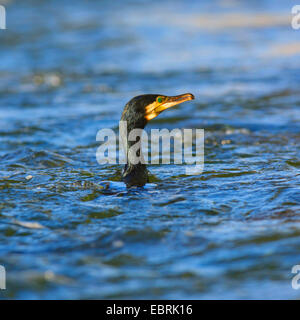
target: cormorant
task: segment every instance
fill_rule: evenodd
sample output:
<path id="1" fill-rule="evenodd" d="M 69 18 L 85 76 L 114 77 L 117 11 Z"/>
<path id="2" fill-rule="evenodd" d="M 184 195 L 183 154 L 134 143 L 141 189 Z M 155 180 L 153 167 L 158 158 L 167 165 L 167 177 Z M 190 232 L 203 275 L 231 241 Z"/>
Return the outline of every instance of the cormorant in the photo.
<path id="1" fill-rule="evenodd" d="M 142 187 L 148 182 L 148 172 L 144 163 L 133 164 L 130 158 L 131 158 L 128 152 L 130 147 L 136 143 L 136 141 L 132 142 L 127 139 L 124 139 L 124 135 L 128 135 L 133 129 L 144 129 L 148 122 L 159 115 L 163 111 L 169 108 L 186 101 L 195 99 L 193 95 L 188 93 L 176 96 L 167 96 L 155 94 L 148 94 L 137 96 L 130 100 L 125 107 L 121 117 L 121 121 L 126 121 L 127 125 L 127 132 L 120 132 L 123 137 L 123 141 L 127 162 L 122 173 L 122 177 L 127 187 L 137 186 Z M 141 151 L 139 147 L 137 154 L 139 155 Z"/>

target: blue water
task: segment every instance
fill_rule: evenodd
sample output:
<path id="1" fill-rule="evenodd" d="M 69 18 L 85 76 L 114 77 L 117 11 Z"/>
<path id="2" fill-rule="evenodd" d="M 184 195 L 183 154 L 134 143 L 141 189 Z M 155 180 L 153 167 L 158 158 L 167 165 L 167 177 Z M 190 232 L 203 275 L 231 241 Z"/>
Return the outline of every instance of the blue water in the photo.
<path id="1" fill-rule="evenodd" d="M 300 88 L 300 31 L 293 30 L 290 25 L 292 1 L 173 1 L 12 1 L 4 1 L 7 13 L 7 30 L 0 30 L 0 263 L 6 267 L 8 289 L 0 291 L 0 298 L 31 299 L 115 298 L 236 299 L 300 299 L 300 292 L 291 287 L 293 265 L 300 264 Z M 100 128 L 117 129 L 122 110 L 127 101 L 138 94 L 158 92 L 169 96 L 191 91 L 197 99 L 163 113 L 146 128 L 205 128 L 205 169 L 200 176 L 185 176 L 185 165 L 149 165 L 153 185 L 143 190 L 128 190 L 116 187 L 106 190 L 96 187 L 104 181 L 120 181 L 121 165 L 99 165 L 96 160 L 97 143 L 96 134 Z"/>

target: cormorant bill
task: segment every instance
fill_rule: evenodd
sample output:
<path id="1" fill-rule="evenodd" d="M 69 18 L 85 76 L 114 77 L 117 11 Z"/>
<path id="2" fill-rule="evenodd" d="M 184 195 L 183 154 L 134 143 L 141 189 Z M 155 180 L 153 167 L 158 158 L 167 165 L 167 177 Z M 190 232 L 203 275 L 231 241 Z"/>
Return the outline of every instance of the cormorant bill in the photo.
<path id="1" fill-rule="evenodd" d="M 134 129 L 143 129 L 150 120 L 158 116 L 163 111 L 169 108 L 186 101 L 195 99 L 193 95 L 188 93 L 177 96 L 167 96 L 155 94 L 148 94 L 137 96 L 130 100 L 125 107 L 121 117 L 121 121 L 126 121 L 127 125 L 127 132 L 121 131 L 121 135 L 123 139 L 124 148 L 127 160 L 127 163 L 123 171 L 122 177 L 127 187 L 137 186 L 142 187 L 148 182 L 148 172 L 145 164 L 141 163 L 135 164 L 131 161 L 129 153 L 129 148 L 138 142 L 134 141 L 132 142 L 127 139 L 129 133 Z M 141 147 L 138 148 L 137 155 L 141 154 Z"/>

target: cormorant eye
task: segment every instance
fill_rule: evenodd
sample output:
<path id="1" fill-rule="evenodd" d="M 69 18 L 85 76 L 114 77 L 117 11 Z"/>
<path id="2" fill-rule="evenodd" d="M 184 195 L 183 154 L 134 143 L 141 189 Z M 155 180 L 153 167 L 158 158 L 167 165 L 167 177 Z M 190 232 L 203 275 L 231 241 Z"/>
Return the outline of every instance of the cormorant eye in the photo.
<path id="1" fill-rule="evenodd" d="M 157 98 L 158 103 L 160 103 L 164 100 L 160 97 Z"/>

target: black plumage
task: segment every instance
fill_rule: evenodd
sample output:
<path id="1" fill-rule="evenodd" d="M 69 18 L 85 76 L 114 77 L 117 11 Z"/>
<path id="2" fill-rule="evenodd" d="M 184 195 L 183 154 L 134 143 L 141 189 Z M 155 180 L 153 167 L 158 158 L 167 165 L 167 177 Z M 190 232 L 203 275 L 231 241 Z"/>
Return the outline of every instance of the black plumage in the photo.
<path id="1" fill-rule="evenodd" d="M 122 129 L 120 128 L 125 152 L 127 159 L 127 163 L 124 168 L 122 176 L 123 180 L 127 187 L 137 186 L 142 187 L 149 181 L 146 165 L 142 163 L 133 163 L 132 158 L 128 151 L 132 145 L 139 143 L 139 147 L 136 153 L 138 157 L 141 155 L 141 141 L 127 141 L 128 134 L 134 129 L 144 129 L 148 122 L 149 121 L 157 116 L 166 109 L 183 102 L 194 99 L 193 95 L 189 93 L 176 96 L 167 96 L 156 94 L 147 94 L 134 97 L 126 104 L 120 120 L 126 123 L 126 127 Z"/>

